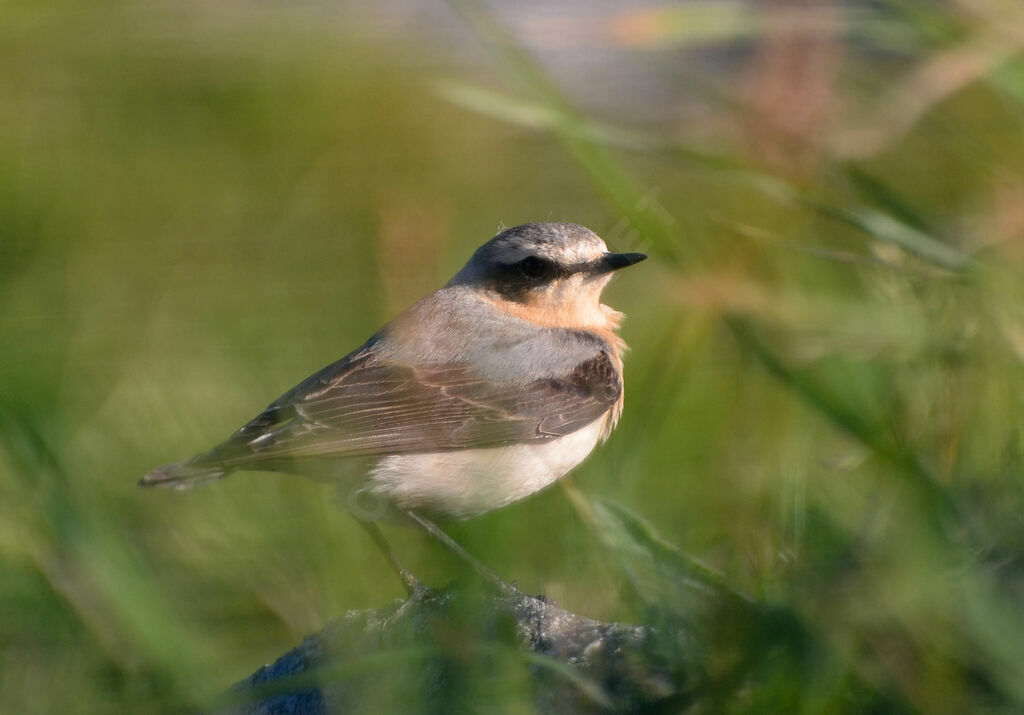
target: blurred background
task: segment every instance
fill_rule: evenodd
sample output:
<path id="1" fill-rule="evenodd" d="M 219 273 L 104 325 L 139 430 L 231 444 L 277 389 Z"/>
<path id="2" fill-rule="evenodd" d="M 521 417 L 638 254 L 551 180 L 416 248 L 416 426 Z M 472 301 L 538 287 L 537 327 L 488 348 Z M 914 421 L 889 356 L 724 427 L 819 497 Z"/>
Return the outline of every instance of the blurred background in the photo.
<path id="1" fill-rule="evenodd" d="M 652 259 L 616 279 L 605 300 L 625 314 L 627 405 L 619 429 L 564 485 L 449 530 L 466 548 L 502 575 L 586 617 L 682 628 L 692 636 L 669 656 L 688 673 L 694 712 L 1019 712 L 1024 705 L 1024 301 L 1024 6 L 1014 0 L 579 2 L 220 2 L 11 0 L 0 7 L 0 711 L 9 712 L 160 712 L 194 710 L 348 609 L 383 607 L 404 593 L 397 579 L 329 487 L 282 474 L 245 474 L 184 494 L 137 489 L 135 481 L 155 465 L 186 457 L 219 441 L 298 380 L 353 349 L 401 308 L 445 282 L 500 227 L 541 220 L 576 221 L 596 230 L 614 250 L 647 251 Z M 450 710 L 530 711 L 525 665 L 512 656 L 463 693 Z M 436 587 L 467 575 L 462 565 L 412 530 L 387 529 L 412 571 Z"/>

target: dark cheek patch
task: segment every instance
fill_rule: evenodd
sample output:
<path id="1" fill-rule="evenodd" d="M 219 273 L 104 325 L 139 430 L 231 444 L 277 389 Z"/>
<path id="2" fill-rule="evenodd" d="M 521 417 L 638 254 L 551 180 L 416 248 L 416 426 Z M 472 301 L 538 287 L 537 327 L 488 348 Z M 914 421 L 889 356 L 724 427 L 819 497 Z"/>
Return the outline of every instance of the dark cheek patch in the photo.
<path id="1" fill-rule="evenodd" d="M 556 276 L 547 277 L 539 280 L 526 278 L 516 265 L 507 266 L 503 265 L 495 268 L 490 277 L 489 287 L 506 299 L 514 302 L 525 303 L 548 290 Z"/>
<path id="2" fill-rule="evenodd" d="M 521 273 L 515 265 L 497 265 L 493 270 L 489 278 L 490 287 L 504 298 L 511 301 L 524 302 L 529 294 L 538 286 L 528 281 Z"/>

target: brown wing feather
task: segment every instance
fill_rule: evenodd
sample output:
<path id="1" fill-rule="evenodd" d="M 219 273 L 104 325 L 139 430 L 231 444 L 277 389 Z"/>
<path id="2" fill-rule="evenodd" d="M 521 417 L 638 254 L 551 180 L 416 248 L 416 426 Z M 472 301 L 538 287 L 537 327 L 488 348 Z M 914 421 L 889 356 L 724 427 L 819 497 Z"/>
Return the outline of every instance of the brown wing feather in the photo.
<path id="1" fill-rule="evenodd" d="M 604 415 L 621 395 L 622 383 L 607 351 L 600 350 L 562 377 L 539 379 L 521 386 L 484 379 L 464 364 L 412 368 L 384 363 L 369 349 L 363 349 L 320 371 L 284 395 L 219 447 L 204 455 L 204 461 L 217 460 L 236 466 L 293 459 L 342 457 L 460 449 L 549 440 L 575 431 Z"/>

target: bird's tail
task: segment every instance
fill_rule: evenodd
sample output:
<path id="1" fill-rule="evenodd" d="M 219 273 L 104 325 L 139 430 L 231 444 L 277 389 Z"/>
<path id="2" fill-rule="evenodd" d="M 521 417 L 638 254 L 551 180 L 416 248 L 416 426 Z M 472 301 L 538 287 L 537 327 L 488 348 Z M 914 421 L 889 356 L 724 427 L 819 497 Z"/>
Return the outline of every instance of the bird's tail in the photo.
<path id="1" fill-rule="evenodd" d="M 218 480 L 228 475 L 234 468 L 220 464 L 212 464 L 208 462 L 203 462 L 199 456 L 187 460 L 158 467 L 149 472 L 138 482 L 139 486 L 170 488 L 180 490 L 190 489 L 205 483 Z"/>

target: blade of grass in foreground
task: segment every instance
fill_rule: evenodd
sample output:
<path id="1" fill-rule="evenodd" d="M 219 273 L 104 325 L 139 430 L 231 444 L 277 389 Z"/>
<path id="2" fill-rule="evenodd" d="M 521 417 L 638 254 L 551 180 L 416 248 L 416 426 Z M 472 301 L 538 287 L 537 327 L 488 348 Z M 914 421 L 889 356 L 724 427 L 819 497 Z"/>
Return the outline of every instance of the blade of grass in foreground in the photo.
<path id="1" fill-rule="evenodd" d="M 3 410 L 0 414 L 0 437 L 18 472 L 43 489 L 36 489 L 43 497 L 37 507 L 46 513 L 42 520 L 51 530 L 37 539 L 41 545 L 32 553 L 39 571 L 73 617 L 92 637 L 112 666 L 131 674 L 138 669 L 139 656 L 169 677 L 176 701 L 196 706 L 205 702 L 211 693 L 207 664 L 196 655 L 201 637 L 173 615 L 175 610 L 131 545 L 124 540 L 125 528 L 107 513 L 95 513 L 77 497 L 72 474 L 62 463 L 49 438 L 26 416 Z"/>
<path id="2" fill-rule="evenodd" d="M 746 604 L 754 605 L 754 599 L 732 588 L 721 575 L 687 555 L 659 537 L 648 523 L 622 506 L 607 500 L 590 500 L 571 481 L 562 481 L 563 489 L 579 515 L 610 551 L 620 558 L 620 562 L 641 595 L 651 596 L 664 591 L 666 578 L 676 585 L 682 584 L 706 593 L 712 593 Z"/>
<path id="3" fill-rule="evenodd" d="M 769 603 L 736 590 L 722 576 L 661 538 L 649 523 L 625 507 L 608 500 L 591 500 L 566 482 L 567 494 L 579 514 L 618 562 L 635 590 L 652 609 L 651 617 L 662 636 L 681 629 L 688 637 L 681 646 L 677 643 L 671 657 L 693 671 L 692 689 L 686 694 L 686 702 L 718 703 L 722 709 L 754 682 L 768 691 L 774 686 L 773 679 L 789 668 L 809 693 L 821 688 L 841 689 L 845 698 L 875 704 L 881 712 L 908 712 L 899 693 L 872 685 L 871 674 L 840 650 L 796 607 L 788 603 Z"/>

